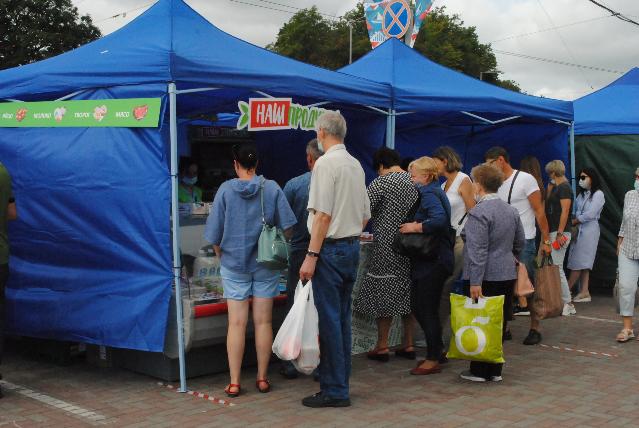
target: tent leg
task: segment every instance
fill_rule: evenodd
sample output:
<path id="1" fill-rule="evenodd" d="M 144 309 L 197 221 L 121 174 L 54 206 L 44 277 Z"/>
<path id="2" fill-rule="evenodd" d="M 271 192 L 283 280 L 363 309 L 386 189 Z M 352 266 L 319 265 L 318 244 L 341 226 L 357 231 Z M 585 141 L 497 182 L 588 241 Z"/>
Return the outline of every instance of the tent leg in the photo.
<path id="1" fill-rule="evenodd" d="M 389 148 L 393 148 L 392 139 L 393 135 L 392 124 L 392 111 L 390 108 L 387 113 L 387 119 L 386 140 L 386 147 Z"/>
<path id="2" fill-rule="evenodd" d="M 391 113 L 391 144 L 390 149 L 395 149 L 396 128 L 396 111 L 393 109 Z"/>
<path id="3" fill-rule="evenodd" d="M 576 172 L 575 149 L 575 145 L 574 120 L 570 127 L 570 151 L 571 173 L 571 179 L 573 195 L 576 195 Z"/>
<path id="4" fill-rule="evenodd" d="M 170 140 L 171 160 L 170 164 L 172 193 L 171 204 L 173 260 L 173 264 L 175 291 L 175 295 L 177 318 L 177 332 L 179 359 L 180 385 L 179 392 L 187 393 L 185 358 L 184 329 L 183 313 L 180 277 L 181 272 L 180 251 L 179 245 L 180 239 L 179 234 L 178 191 L 178 183 L 177 129 L 176 90 L 176 84 L 171 82 L 168 86 L 170 109 Z"/>

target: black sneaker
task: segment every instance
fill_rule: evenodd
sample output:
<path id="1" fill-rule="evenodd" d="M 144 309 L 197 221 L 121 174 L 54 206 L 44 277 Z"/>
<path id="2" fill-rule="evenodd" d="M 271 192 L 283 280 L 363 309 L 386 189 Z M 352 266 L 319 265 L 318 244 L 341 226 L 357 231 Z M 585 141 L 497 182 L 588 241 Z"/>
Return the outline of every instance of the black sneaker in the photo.
<path id="1" fill-rule="evenodd" d="M 514 307 L 513 308 L 513 315 L 518 316 L 530 316 L 530 310 L 528 307 L 524 308 L 523 308 L 518 305 Z"/>
<path id="2" fill-rule="evenodd" d="M 524 339 L 523 344 L 526 345 L 535 345 L 540 343 L 542 339 L 542 338 L 541 334 L 537 331 L 533 329 L 532 328 L 529 332 L 528 336 Z"/>
<path id="3" fill-rule="evenodd" d="M 334 407 L 349 407 L 351 404 L 350 399 L 341 399 L 333 398 L 323 394 L 321 392 L 308 397 L 307 397 L 302 400 L 302 404 L 307 407 L 315 408 Z"/>
<path id="4" fill-rule="evenodd" d="M 503 336 L 502 341 L 508 341 L 512 340 L 512 334 L 510 330 L 508 330 L 504 332 Z"/>

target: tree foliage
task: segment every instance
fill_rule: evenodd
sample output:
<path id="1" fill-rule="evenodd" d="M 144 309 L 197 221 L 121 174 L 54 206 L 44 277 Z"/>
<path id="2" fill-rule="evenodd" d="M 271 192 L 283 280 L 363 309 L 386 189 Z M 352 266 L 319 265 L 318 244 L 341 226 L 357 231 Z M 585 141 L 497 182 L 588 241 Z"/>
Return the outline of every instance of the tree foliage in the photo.
<path id="1" fill-rule="evenodd" d="M 352 26 L 353 36 L 353 62 L 371 50 L 364 12 L 363 4 L 359 3 L 356 8 L 348 12 L 339 21 L 322 16 L 315 7 L 299 11 L 280 29 L 276 41 L 267 48 L 295 59 L 330 69 L 337 69 L 349 64 L 349 22 Z M 481 43 L 474 27 L 467 27 L 457 14 L 450 15 L 446 13 L 445 7 L 439 7 L 431 11 L 421 29 L 414 48 L 435 62 L 479 79 L 481 72 L 498 70 L 497 60 L 490 45 Z M 500 80 L 498 74 L 483 74 L 483 80 L 516 91 L 521 91 L 517 83 L 511 80 Z"/>
<path id="2" fill-rule="evenodd" d="M 0 70 L 26 64 L 48 58 L 78 47 L 100 37 L 101 33 L 99 29 L 93 25 L 91 18 L 87 15 L 80 16 L 77 9 L 70 0 L 0 0 Z"/>

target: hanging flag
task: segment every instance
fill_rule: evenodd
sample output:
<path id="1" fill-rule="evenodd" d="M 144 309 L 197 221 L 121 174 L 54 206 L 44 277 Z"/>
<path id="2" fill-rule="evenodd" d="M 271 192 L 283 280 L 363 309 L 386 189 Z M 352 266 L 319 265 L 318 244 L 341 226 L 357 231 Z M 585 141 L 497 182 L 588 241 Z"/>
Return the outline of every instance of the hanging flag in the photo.
<path id="1" fill-rule="evenodd" d="M 411 27 L 413 23 L 413 12 L 408 0 L 381 0 L 377 1 L 364 3 L 364 7 L 369 35 L 373 49 L 391 37 L 400 39 L 410 32 Z"/>
<path id="2" fill-rule="evenodd" d="M 416 7 L 414 15 L 414 24 L 412 33 L 410 37 L 410 47 L 413 47 L 417 38 L 418 34 L 425 19 L 428 14 L 431 10 L 432 6 L 434 0 L 416 0 Z"/>

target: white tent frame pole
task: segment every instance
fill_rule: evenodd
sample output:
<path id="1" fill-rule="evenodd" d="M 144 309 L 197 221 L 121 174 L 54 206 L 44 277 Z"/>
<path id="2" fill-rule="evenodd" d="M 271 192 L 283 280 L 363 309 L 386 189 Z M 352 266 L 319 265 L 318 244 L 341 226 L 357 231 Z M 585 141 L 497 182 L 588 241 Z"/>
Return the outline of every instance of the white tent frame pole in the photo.
<path id="1" fill-rule="evenodd" d="M 392 148 L 392 136 L 393 132 L 392 125 L 392 109 L 388 109 L 387 115 L 386 134 L 386 147 L 388 148 Z"/>
<path id="2" fill-rule="evenodd" d="M 392 128 L 391 137 L 391 149 L 395 149 L 396 133 L 396 111 L 393 109 L 391 112 L 391 130 Z"/>
<path id="3" fill-rule="evenodd" d="M 219 90 L 221 88 L 211 87 L 207 87 L 205 88 L 188 89 L 184 90 L 176 90 L 176 95 L 182 94 L 195 93 L 202 92 Z"/>
<path id="4" fill-rule="evenodd" d="M 176 107 L 177 95 L 176 86 L 174 82 L 170 82 L 168 86 L 170 110 L 170 152 L 171 196 L 172 239 L 173 255 L 173 264 L 177 326 L 178 352 L 180 379 L 180 387 L 178 391 L 182 393 L 187 393 L 184 333 L 183 306 L 180 280 L 181 272 L 180 245 L 180 230 L 178 206 L 178 153 L 177 140 L 178 136 L 177 121 L 177 105 Z"/>
<path id="5" fill-rule="evenodd" d="M 576 195 L 576 176 L 575 178 L 576 171 L 575 148 L 575 128 L 574 121 L 570 123 L 570 151 L 571 173 L 571 178 L 573 195 Z"/>
<path id="6" fill-rule="evenodd" d="M 63 101 L 71 98 L 84 92 L 86 91 L 84 90 L 81 90 L 77 91 L 62 97 L 55 100 L 56 101 Z"/>
<path id="7" fill-rule="evenodd" d="M 364 106 L 367 108 L 371 110 L 375 111 L 384 115 L 390 115 L 390 109 L 387 111 L 385 111 L 381 109 L 371 106 Z"/>

